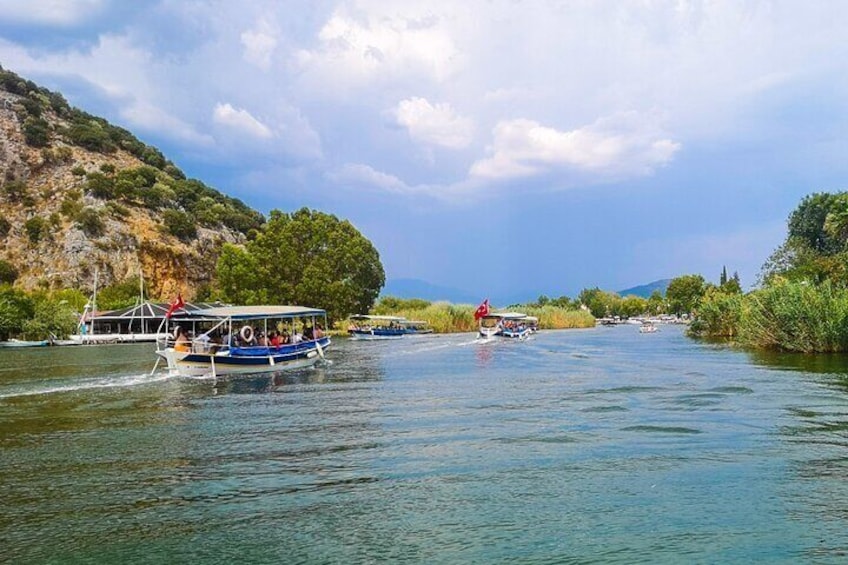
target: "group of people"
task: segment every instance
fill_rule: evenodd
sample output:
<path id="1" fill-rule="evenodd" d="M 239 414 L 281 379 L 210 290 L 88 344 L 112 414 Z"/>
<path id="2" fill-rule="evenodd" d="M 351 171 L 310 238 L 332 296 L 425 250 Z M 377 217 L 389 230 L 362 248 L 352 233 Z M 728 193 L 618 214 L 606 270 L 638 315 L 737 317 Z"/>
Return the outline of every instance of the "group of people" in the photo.
<path id="1" fill-rule="evenodd" d="M 305 326 L 301 334 L 295 330 L 290 334 L 286 328 L 270 331 L 266 334 L 261 331 L 256 331 L 250 326 L 245 326 L 238 332 L 221 337 L 216 331 L 206 332 L 194 339 L 188 331 L 179 326 L 175 328 L 174 337 L 175 343 L 174 347 L 176 351 L 190 351 L 206 353 L 215 352 L 223 345 L 234 347 L 276 347 L 319 339 L 324 336 L 324 331 L 320 324 L 316 324 L 314 328 L 310 325 Z"/>

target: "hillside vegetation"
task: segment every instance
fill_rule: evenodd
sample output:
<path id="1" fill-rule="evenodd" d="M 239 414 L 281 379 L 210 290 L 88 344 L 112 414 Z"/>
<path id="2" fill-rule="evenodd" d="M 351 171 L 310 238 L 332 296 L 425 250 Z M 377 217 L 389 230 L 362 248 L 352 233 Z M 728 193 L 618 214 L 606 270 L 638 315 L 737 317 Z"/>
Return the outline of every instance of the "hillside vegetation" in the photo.
<path id="1" fill-rule="evenodd" d="M 263 225 L 264 217 L 243 203 L 186 176 L 156 148 L 144 143 L 124 129 L 69 105 L 61 94 L 47 90 L 0 67 L 0 263 L 0 276 L 13 279 L 19 288 L 91 288 L 95 269 L 104 285 L 142 274 L 152 296 L 169 297 L 181 290 L 188 299 L 212 282 L 216 263 L 224 243 L 243 243 L 247 234 Z"/>

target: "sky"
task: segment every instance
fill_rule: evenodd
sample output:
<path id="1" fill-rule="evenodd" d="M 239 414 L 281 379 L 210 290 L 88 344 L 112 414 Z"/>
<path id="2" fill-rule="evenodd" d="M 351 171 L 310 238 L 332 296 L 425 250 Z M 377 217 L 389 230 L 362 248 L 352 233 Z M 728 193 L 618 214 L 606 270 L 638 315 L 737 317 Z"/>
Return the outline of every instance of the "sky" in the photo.
<path id="1" fill-rule="evenodd" d="M 71 104 L 126 128 L 161 151 L 187 173 L 265 213 L 310 207 L 349 220 L 378 248 L 388 279 L 418 279 L 503 302 L 546 296 L 574 296 L 587 286 L 615 290 L 685 274 L 699 274 L 716 283 L 723 267 L 739 273 L 744 288 L 755 286 L 761 266 L 785 238 L 787 217 L 807 193 L 844 190 L 848 165 L 848 1 L 487 0 L 268 0 L 219 1 L 209 0 L 0 0 L 0 65 L 65 96 Z"/>

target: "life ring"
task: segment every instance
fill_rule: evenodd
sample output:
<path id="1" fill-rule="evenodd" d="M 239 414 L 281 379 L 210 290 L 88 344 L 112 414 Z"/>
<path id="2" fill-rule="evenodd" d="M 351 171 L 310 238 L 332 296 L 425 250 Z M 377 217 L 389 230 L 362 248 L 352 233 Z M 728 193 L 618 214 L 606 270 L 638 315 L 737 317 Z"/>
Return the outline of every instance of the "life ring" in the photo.
<path id="1" fill-rule="evenodd" d="M 246 342 L 250 342 L 253 340 L 253 336 L 254 332 L 252 327 L 248 325 L 244 325 L 241 329 L 239 334 L 242 340 Z"/>

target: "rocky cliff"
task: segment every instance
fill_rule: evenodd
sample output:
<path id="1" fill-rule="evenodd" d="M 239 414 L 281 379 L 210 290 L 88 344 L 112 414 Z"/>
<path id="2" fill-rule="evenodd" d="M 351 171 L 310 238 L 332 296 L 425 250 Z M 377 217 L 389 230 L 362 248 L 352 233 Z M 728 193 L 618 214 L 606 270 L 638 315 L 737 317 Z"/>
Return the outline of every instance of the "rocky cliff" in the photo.
<path id="1" fill-rule="evenodd" d="M 151 296 L 169 298 L 179 291 L 189 300 L 202 285 L 210 283 L 223 242 L 242 243 L 249 228 L 260 225 L 262 215 L 196 181 L 188 180 L 154 148 L 146 146 L 124 130 L 72 108 L 60 97 L 0 69 L 0 216 L 0 257 L 19 271 L 15 284 L 26 289 L 60 287 L 90 289 L 97 270 L 101 286 L 142 274 Z"/>

